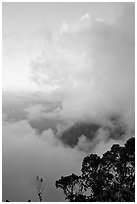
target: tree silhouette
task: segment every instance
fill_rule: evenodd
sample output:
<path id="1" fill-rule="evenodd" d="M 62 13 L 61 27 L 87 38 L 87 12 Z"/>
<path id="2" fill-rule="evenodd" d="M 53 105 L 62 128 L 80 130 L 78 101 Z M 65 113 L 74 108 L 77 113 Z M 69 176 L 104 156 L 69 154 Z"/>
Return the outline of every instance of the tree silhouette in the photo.
<path id="1" fill-rule="evenodd" d="M 36 176 L 35 181 L 36 188 L 37 190 L 37 194 L 40 202 L 42 202 L 43 196 L 43 191 L 45 187 L 43 178 L 39 178 L 39 176 Z"/>
<path id="2" fill-rule="evenodd" d="M 114 202 L 131 202 L 135 201 L 135 138 L 130 138 L 125 144 L 125 146 L 123 147 L 115 143 L 111 148 L 111 150 L 103 154 L 102 159 L 96 154 L 92 154 L 89 156 L 85 157 L 82 163 L 81 175 L 74 174 L 67 176 L 61 178 L 55 182 L 56 187 L 63 190 L 67 200 L 75 202 L 109 202 L 107 201 Z"/>

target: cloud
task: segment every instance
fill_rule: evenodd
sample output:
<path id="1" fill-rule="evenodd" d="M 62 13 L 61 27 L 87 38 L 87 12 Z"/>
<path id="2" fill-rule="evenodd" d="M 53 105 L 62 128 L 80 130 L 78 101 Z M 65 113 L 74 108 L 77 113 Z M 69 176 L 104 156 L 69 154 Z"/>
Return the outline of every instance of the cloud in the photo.
<path id="1" fill-rule="evenodd" d="M 80 18 L 83 20 L 91 18 L 90 17 L 89 13 L 87 13 Z"/>
<path id="2" fill-rule="evenodd" d="M 47 40 L 40 55 L 30 63 L 32 71 L 32 79 L 38 86 L 42 87 L 43 95 L 36 94 L 29 96 L 31 100 L 25 100 L 21 99 L 20 105 L 16 106 L 17 102 L 13 100 L 14 108 L 14 113 L 10 113 L 12 119 L 16 112 L 23 109 L 15 121 L 10 122 L 6 112 L 4 113 L 3 124 L 3 200 L 8 199 L 14 201 L 25 201 L 28 199 L 36 200 L 34 180 L 35 176 L 38 175 L 46 179 L 45 201 L 63 201 L 64 196 L 53 186 L 56 179 L 63 175 L 67 175 L 73 173 L 79 173 L 84 155 L 91 153 L 96 153 L 101 155 L 111 147 L 115 143 L 124 144 L 127 139 L 134 135 L 135 127 L 134 123 L 135 105 L 135 95 L 134 97 L 135 81 L 134 77 L 135 73 L 135 52 L 134 48 L 135 40 L 134 23 L 135 19 L 134 8 L 134 4 L 126 4 L 124 3 L 115 14 L 112 19 L 93 18 L 87 13 L 74 23 L 63 23 L 61 28 L 55 36 L 48 32 Z M 9 108 L 9 111 L 13 108 L 12 104 Z"/>
<path id="3" fill-rule="evenodd" d="M 104 153 L 106 149 L 104 149 L 104 145 L 106 144 L 108 148 L 108 146 L 107 142 L 108 143 L 110 139 L 109 140 L 110 131 L 111 130 L 107 129 L 100 127 L 100 129 L 99 127 L 95 133 L 94 139 L 92 141 L 85 136 L 83 135 L 82 134 L 79 138 L 78 143 L 76 148 L 78 148 L 78 149 L 83 151 L 89 154 L 90 153 L 98 153 L 99 155 L 102 154 L 102 150 L 103 152 Z M 103 148 L 101 148 L 101 152 L 98 148 L 103 141 Z M 114 139 L 113 141 L 115 142 Z"/>
<path id="4" fill-rule="evenodd" d="M 48 144 L 52 145 L 56 145 L 60 143 L 59 142 L 55 136 L 53 130 L 49 128 L 48 130 L 44 130 L 40 136 L 40 137 L 44 142 L 45 140 Z"/>
<path id="5" fill-rule="evenodd" d="M 91 151 L 93 148 L 93 141 L 92 143 L 89 139 L 88 140 L 86 136 L 82 135 L 81 135 L 78 140 L 77 147 L 78 149 L 83 151 L 87 153 L 91 152 Z"/>
<path id="6" fill-rule="evenodd" d="M 55 38 L 53 38 L 45 48 L 40 56 L 35 60 L 31 64 L 33 76 L 39 84 L 46 87 L 44 88 L 51 86 L 57 92 L 62 93 L 63 97 L 62 108 L 58 109 L 58 111 L 54 113 L 59 119 L 68 123 L 88 122 L 110 127 L 113 125 L 111 118 L 113 117 L 117 118 L 124 123 L 129 132 L 134 130 L 134 113 L 135 109 L 134 98 L 134 90 L 135 82 L 134 78 L 135 70 L 134 42 L 135 44 L 134 33 L 134 4 L 124 4 L 120 6 L 118 14 L 115 13 L 113 20 L 108 21 L 104 19 L 99 20 L 91 18 L 88 14 L 85 14 L 86 18 L 83 18 L 73 24 L 63 23 L 61 30 Z M 49 113 L 48 116 L 52 116 L 53 113 Z"/>
<path id="7" fill-rule="evenodd" d="M 119 124 L 115 124 L 111 129 L 107 127 L 98 127 L 98 129 L 94 132 L 92 137 L 91 138 L 84 135 L 81 135 L 78 139 L 77 146 L 76 144 L 76 149 L 83 151 L 88 154 L 92 153 L 96 153 L 100 155 L 101 156 L 107 151 L 110 149 L 113 144 L 118 144 L 123 145 L 126 141 L 128 139 L 133 136 L 131 133 L 128 133 L 124 132 L 124 128 L 119 126 Z"/>
<path id="8" fill-rule="evenodd" d="M 35 104 L 37 105 L 30 106 L 25 109 L 26 113 L 27 111 L 27 116 L 29 120 L 36 119 L 37 117 L 37 119 L 44 116 L 44 112 L 46 111 L 46 107 L 45 107 L 41 104 Z"/>
<path id="9" fill-rule="evenodd" d="M 60 109 L 56 103 L 52 104 L 40 104 L 32 105 L 24 109 L 25 113 L 26 111 L 26 116 L 28 120 L 28 121 L 32 128 L 36 129 L 37 133 L 41 134 L 44 130 L 48 130 L 50 128 L 55 131 L 57 130 L 58 123 L 59 121 L 58 112 L 60 112 Z"/>
<path id="10" fill-rule="evenodd" d="M 63 145 L 57 141 L 52 130 L 43 131 L 41 137 L 39 137 L 34 130 L 27 121 L 23 120 L 23 121 L 11 123 L 7 122 L 3 122 L 3 200 L 9 199 L 14 202 L 17 201 L 26 201 L 31 198 L 33 201 L 37 201 L 36 190 L 34 180 L 37 175 L 38 175 L 44 178 L 46 182 L 46 187 L 44 195 L 44 200 L 49 201 L 64 201 L 64 194 L 57 190 L 54 185 L 55 180 L 59 178 L 62 175 L 66 175 L 72 172 L 78 173 L 80 171 L 80 167 L 83 156 L 82 154 L 75 150 L 65 149 Z"/>

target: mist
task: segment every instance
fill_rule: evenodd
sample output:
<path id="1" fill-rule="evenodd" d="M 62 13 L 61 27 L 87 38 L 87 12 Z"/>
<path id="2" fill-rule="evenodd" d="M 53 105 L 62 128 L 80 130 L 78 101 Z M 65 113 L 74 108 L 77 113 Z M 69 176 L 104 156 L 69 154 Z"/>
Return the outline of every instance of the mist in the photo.
<path id="1" fill-rule="evenodd" d="M 2 143 L 3 147 L 3 158 L 2 162 L 3 166 L 3 202 L 7 199 L 11 201 L 26 201 L 31 198 L 34 201 L 38 201 L 34 180 L 37 175 L 43 178 L 46 183 L 43 201 L 59 202 L 64 201 L 64 194 L 55 187 L 55 181 L 61 177 L 74 173 L 79 174 L 84 156 L 95 153 L 101 156 L 110 149 L 113 144 L 117 144 L 124 145 L 128 138 L 135 136 L 135 3 L 55 3 L 51 3 L 21 4 L 4 4 L 4 18 L 3 22 L 4 28 L 4 51 L 3 60 L 4 74 L 3 101 L 3 120 L 2 129 L 3 139 Z"/>
<path id="2" fill-rule="evenodd" d="M 37 193 L 35 183 L 35 177 L 38 175 L 43 177 L 45 183 L 44 198 L 45 201 L 53 201 L 51 202 L 60 201 L 64 200 L 63 192 L 57 191 L 54 185 L 56 179 L 62 175 L 66 175 L 72 171 L 79 173 L 80 169 L 81 161 L 84 155 L 76 150 L 69 149 L 65 149 L 62 144 L 57 141 L 52 130 L 50 129 L 43 132 L 41 138 L 38 137 L 35 130 L 31 127 L 27 121 L 23 120 L 22 121 L 10 123 L 8 122 L 4 122 L 3 127 L 3 136 L 4 134 L 3 143 L 3 192 L 3 200 L 7 199 L 11 201 L 18 202 L 25 202 L 30 199 L 33 201 L 38 201 Z M 25 146 L 25 151 L 23 150 Z"/>
<path id="3" fill-rule="evenodd" d="M 114 120 L 119 122 L 123 125 L 127 132 L 134 132 L 134 124 L 135 98 L 134 94 L 135 78 L 135 51 L 134 45 L 135 41 L 134 30 L 134 7 L 130 4 L 122 4 L 116 12 L 113 19 L 107 20 L 106 19 L 94 18 L 87 13 L 77 21 L 71 24 L 63 22 L 62 26 L 55 36 L 53 34 L 51 40 L 45 43 L 45 48 L 39 57 L 31 62 L 32 72 L 32 80 L 40 86 L 44 86 L 46 91 L 48 85 L 54 93 L 61 93 L 63 98 L 62 102 L 62 106 L 55 111 L 51 115 L 52 118 L 57 118 L 61 121 L 66 124 L 66 127 L 79 123 L 89 123 L 98 124 L 102 126 L 112 127 Z M 50 113 L 48 113 L 48 117 L 50 117 Z"/>

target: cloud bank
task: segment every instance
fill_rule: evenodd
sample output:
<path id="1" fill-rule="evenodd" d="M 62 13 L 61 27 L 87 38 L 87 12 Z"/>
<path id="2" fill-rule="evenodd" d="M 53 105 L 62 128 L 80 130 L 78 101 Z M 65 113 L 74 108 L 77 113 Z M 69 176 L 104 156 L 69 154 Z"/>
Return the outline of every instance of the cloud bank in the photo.
<path id="1" fill-rule="evenodd" d="M 38 84 L 45 87 L 45 90 L 51 87 L 50 91 L 54 89 L 53 93 L 61 93 L 63 97 L 62 106 L 53 113 L 48 113 L 48 117 L 57 118 L 61 121 L 66 122 L 66 128 L 69 124 L 73 125 L 77 123 L 91 123 L 98 124 L 105 127 L 114 127 L 114 120 L 118 120 L 118 123 L 122 124 L 128 133 L 130 132 L 134 133 L 134 118 L 135 106 L 134 91 L 135 81 L 134 77 L 135 73 L 135 53 L 134 46 L 135 42 L 134 29 L 134 23 L 135 19 L 134 12 L 134 4 L 122 4 L 118 12 L 113 19 L 109 21 L 102 19 L 93 19 L 88 13 L 81 17 L 79 21 L 69 24 L 64 21 L 61 28 L 56 36 L 52 36 L 52 40 L 48 42 L 40 56 L 31 62 L 32 72 L 32 80 Z"/>

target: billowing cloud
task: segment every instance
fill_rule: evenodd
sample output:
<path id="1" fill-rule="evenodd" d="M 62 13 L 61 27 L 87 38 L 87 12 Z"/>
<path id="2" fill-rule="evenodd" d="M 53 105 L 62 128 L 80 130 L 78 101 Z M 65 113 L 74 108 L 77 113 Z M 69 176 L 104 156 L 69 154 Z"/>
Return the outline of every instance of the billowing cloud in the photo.
<path id="1" fill-rule="evenodd" d="M 87 138 L 87 136 L 82 135 L 78 138 L 78 142 L 76 146 L 76 149 L 80 150 L 78 151 L 83 151 L 88 154 L 92 153 L 96 153 L 100 155 L 101 157 L 106 151 L 110 150 L 112 145 L 117 143 L 121 145 L 123 145 L 126 141 L 128 139 L 133 136 L 132 133 L 125 134 L 124 129 L 117 127 L 118 128 L 114 127 L 112 129 L 101 127 L 93 134 L 95 134 L 93 139 L 91 140 Z"/>
<path id="2" fill-rule="evenodd" d="M 72 173 L 79 173 L 81 166 L 81 162 L 84 156 L 90 153 L 96 153 L 101 155 L 110 148 L 115 143 L 124 144 L 127 139 L 134 135 L 135 127 L 134 123 L 135 105 L 135 98 L 134 94 L 135 84 L 135 51 L 134 47 L 135 41 L 134 30 L 135 16 L 133 3 L 117 4 L 117 7 L 108 18 L 99 16 L 86 13 L 78 20 L 72 23 L 64 21 L 59 31 L 54 34 L 46 28 L 45 35 L 45 43 L 42 36 L 39 47 L 38 42 L 33 46 L 38 49 L 30 63 L 32 74 L 31 79 L 38 85 L 41 92 L 9 94 L 5 95 L 3 99 L 3 200 L 8 199 L 12 201 L 26 201 L 30 199 L 37 201 L 34 180 L 35 176 L 43 177 L 46 181 L 46 186 L 44 198 L 45 201 L 64 201 L 64 195 L 54 187 L 54 182 L 63 175 L 68 175 Z"/>
<path id="3" fill-rule="evenodd" d="M 126 133 L 134 132 L 134 117 L 135 107 L 134 90 L 135 82 L 134 78 L 135 70 L 135 60 L 134 45 L 135 41 L 134 30 L 134 4 L 124 4 L 119 7 L 119 12 L 115 14 L 113 19 L 109 21 L 104 19 L 93 18 L 87 13 L 78 21 L 71 24 L 64 22 L 57 36 L 50 41 L 38 58 L 31 63 L 33 78 L 34 81 L 46 87 L 52 86 L 52 90 L 55 90 L 63 95 L 62 107 L 52 113 L 48 113 L 46 117 L 57 118 L 61 121 L 66 121 L 66 126 L 68 129 L 68 124 L 71 126 L 78 123 L 87 123 L 96 124 L 114 129 L 114 121 L 123 128 Z M 63 123 L 60 129 L 65 127 Z"/>

